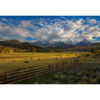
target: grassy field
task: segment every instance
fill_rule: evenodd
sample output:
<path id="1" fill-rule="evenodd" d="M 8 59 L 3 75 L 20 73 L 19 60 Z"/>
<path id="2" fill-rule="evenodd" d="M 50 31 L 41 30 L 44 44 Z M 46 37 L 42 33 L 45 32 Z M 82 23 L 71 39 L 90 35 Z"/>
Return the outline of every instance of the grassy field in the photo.
<path id="1" fill-rule="evenodd" d="M 0 72 L 1 72 L 13 69 L 28 67 L 39 65 L 44 65 L 44 66 L 49 63 L 52 63 L 59 62 L 64 59 L 75 57 L 79 56 L 79 55 L 84 53 L 82 52 L 63 52 L 61 53 L 1 53 L 0 56 Z M 25 61 L 27 61 L 30 63 L 25 63 Z"/>
<path id="2" fill-rule="evenodd" d="M 66 70 L 54 71 L 49 72 L 51 73 L 43 74 L 40 76 L 30 79 L 23 81 L 17 83 L 20 84 L 51 84 L 96 84 L 100 83 L 100 55 L 95 54 L 87 52 L 61 52 L 59 53 L 3 53 L 5 54 L 1 53 L 0 56 L 0 73 L 11 70 L 23 68 L 28 67 L 34 67 L 42 65 L 43 67 L 47 66 L 46 67 L 50 64 L 55 64 L 59 62 L 60 63 L 64 62 L 64 66 L 66 66 Z M 28 63 L 25 62 L 28 61 Z M 71 62 L 75 61 L 74 62 L 74 63 Z"/>
<path id="3" fill-rule="evenodd" d="M 69 68 L 67 63 L 65 66 L 67 66 L 67 68 L 65 70 L 55 71 L 50 73 L 44 74 L 38 77 L 37 77 L 27 80 L 20 82 L 18 83 L 21 84 L 100 84 L 100 55 L 98 56 L 94 55 L 89 57 L 84 57 L 82 56 L 78 58 L 79 60 L 80 61 L 75 63 L 77 64 L 74 64 L 71 66 Z"/>

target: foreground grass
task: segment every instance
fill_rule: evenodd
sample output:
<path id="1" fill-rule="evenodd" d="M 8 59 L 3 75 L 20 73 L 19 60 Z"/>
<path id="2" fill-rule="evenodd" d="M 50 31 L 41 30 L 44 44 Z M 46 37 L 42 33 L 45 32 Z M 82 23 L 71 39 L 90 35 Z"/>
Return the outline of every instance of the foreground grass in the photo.
<path id="1" fill-rule="evenodd" d="M 6 53 L 2 54 L 1 52 L 0 57 L 0 72 L 1 72 L 13 69 L 22 68 L 34 66 L 39 65 L 44 65 L 44 66 L 50 63 L 54 63 L 62 61 L 64 59 L 69 58 L 76 57 L 83 53 L 84 52 L 67 52 L 63 53 L 63 52 L 61 53 Z M 29 61 L 29 63 L 25 63 L 25 61 Z"/>
<path id="2" fill-rule="evenodd" d="M 83 61 L 65 69 L 66 70 L 57 71 L 42 75 L 32 79 L 26 80 L 18 83 L 21 84 L 100 84 L 100 61 L 99 63 L 100 59 L 100 56 L 94 56 L 89 58 L 84 58 L 84 60 Z"/>

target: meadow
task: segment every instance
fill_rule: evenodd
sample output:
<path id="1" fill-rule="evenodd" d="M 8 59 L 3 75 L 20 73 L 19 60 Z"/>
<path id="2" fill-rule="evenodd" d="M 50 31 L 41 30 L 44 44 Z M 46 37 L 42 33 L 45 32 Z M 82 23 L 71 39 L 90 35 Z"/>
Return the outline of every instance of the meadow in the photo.
<path id="1" fill-rule="evenodd" d="M 60 62 L 61 63 L 60 67 L 61 65 L 62 67 L 64 62 L 65 69 L 62 68 L 61 70 L 53 70 L 47 73 L 44 73 L 39 76 L 33 78 L 18 82 L 18 84 L 99 84 L 100 82 L 100 54 L 97 54 L 89 52 L 80 52 L 77 51 L 73 52 L 67 52 L 49 53 L 1 53 L 0 56 L 0 71 L 1 75 L 6 71 L 14 70 L 24 68 L 22 69 L 26 68 L 37 67 L 42 66 L 46 68 L 48 65 L 52 65 L 52 64 L 56 66 L 57 68 L 57 62 L 59 67 Z"/>
<path id="2" fill-rule="evenodd" d="M 39 65 L 44 65 L 44 66 L 50 63 L 54 63 L 62 61 L 64 59 L 72 58 L 75 57 L 80 56 L 78 55 L 85 53 L 83 52 L 62 52 L 60 53 L 1 53 L 0 56 L 0 72 L 2 72 L 14 69 L 21 68 L 29 67 Z"/>
<path id="3" fill-rule="evenodd" d="M 49 73 L 44 74 L 38 77 L 37 77 L 23 81 L 17 83 L 24 84 L 100 84 L 100 55 L 93 55 L 87 56 L 82 55 L 77 58 L 75 58 L 71 59 L 74 60 L 76 59 L 76 62 L 68 64 L 66 60 L 66 63 L 65 64 L 66 68 L 63 70 L 54 71 Z"/>

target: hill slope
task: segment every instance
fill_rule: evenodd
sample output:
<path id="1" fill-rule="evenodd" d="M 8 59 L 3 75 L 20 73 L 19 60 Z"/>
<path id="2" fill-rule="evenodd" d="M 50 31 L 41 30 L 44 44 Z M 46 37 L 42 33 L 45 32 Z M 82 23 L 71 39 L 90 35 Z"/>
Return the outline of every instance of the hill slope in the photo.
<path id="1" fill-rule="evenodd" d="M 42 47 L 34 45 L 28 42 L 21 42 L 17 40 L 7 40 L 5 41 L 0 41 L 0 46 L 10 47 L 16 49 L 26 50 L 30 52 L 34 51 L 35 50 L 39 52 L 47 52 L 49 50 Z"/>
<path id="2" fill-rule="evenodd" d="M 100 50 L 100 43 L 96 43 L 92 45 L 79 46 L 76 46 L 72 48 L 67 48 L 68 51 L 91 51 L 92 47 L 93 48 L 97 50 Z"/>

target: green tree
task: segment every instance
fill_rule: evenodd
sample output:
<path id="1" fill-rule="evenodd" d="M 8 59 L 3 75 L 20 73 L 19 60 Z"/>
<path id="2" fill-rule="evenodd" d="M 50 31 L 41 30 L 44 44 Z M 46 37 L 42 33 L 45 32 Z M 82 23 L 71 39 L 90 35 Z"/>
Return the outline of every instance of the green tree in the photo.
<path id="1" fill-rule="evenodd" d="M 91 51 L 93 53 L 97 52 L 96 51 L 95 48 L 92 48 Z"/>

